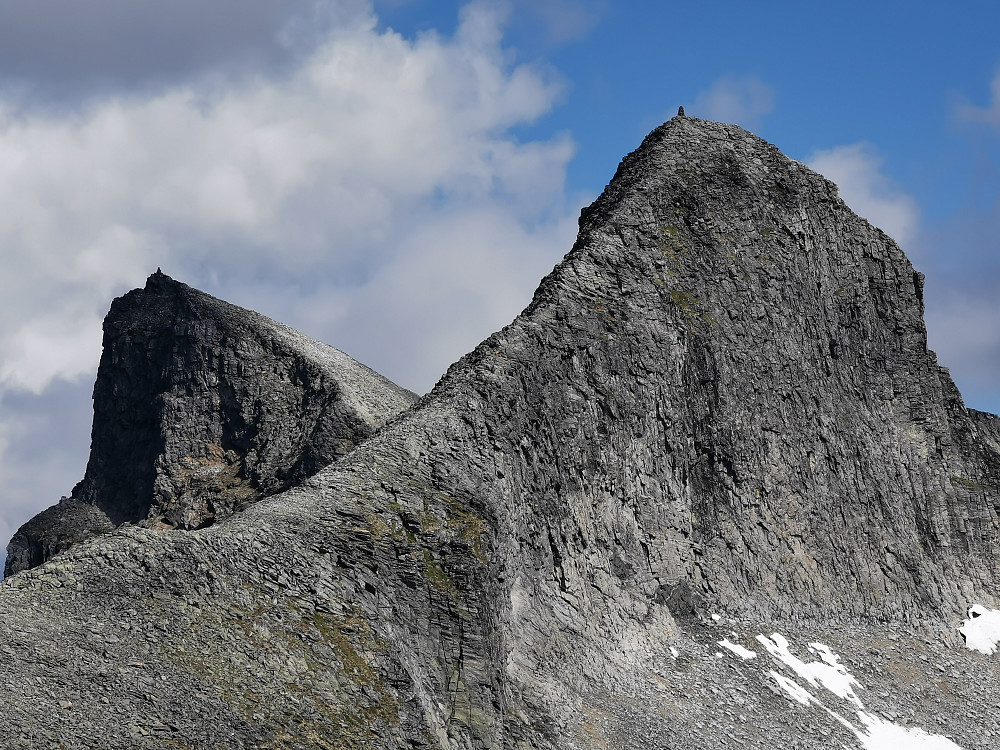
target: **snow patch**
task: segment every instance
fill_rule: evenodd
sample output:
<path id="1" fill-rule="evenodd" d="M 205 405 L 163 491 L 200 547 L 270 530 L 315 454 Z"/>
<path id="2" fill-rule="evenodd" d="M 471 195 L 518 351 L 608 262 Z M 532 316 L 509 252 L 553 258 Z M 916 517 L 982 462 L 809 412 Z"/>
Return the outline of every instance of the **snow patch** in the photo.
<path id="1" fill-rule="evenodd" d="M 976 650 L 986 655 L 990 655 L 996 652 L 1000 643 L 1000 610 L 991 610 L 975 603 L 969 609 L 969 618 L 959 630 L 965 639 L 966 646 L 971 650 Z"/>
<path id="2" fill-rule="evenodd" d="M 779 660 L 816 688 L 822 686 L 839 697 L 848 700 L 860 709 L 864 706 L 853 690 L 853 686 L 860 686 L 856 679 L 840 664 L 837 656 L 827 647 L 819 643 L 810 644 L 810 648 L 820 654 L 822 662 L 804 662 L 790 652 L 788 642 L 781 634 L 773 633 L 770 638 L 758 634 L 757 639 L 772 656 Z"/>
<path id="3" fill-rule="evenodd" d="M 820 656 L 821 661 L 806 663 L 791 653 L 788 642 L 781 634 L 775 633 L 769 637 L 758 635 L 757 639 L 773 657 L 815 687 L 821 686 L 838 697 L 848 700 L 856 707 L 859 724 L 855 725 L 830 708 L 793 679 L 772 670 L 767 673 L 791 699 L 805 707 L 813 703 L 855 734 L 864 750 L 963 750 L 960 746 L 944 736 L 930 734 L 919 728 L 906 728 L 884 720 L 867 712 L 854 691 L 854 686 L 861 687 L 828 646 L 818 643 L 809 643 L 809 649 Z M 972 616 L 975 621 L 983 618 L 988 611 L 980 608 L 981 612 Z M 999 633 L 992 644 L 1000 640 Z"/>
<path id="4" fill-rule="evenodd" d="M 768 673 L 786 693 L 793 699 L 803 705 L 807 705 L 814 700 L 813 696 L 806 690 L 800 686 L 794 681 L 772 670 Z"/>
<path id="5" fill-rule="evenodd" d="M 718 641 L 718 645 L 722 646 L 728 649 L 745 660 L 753 659 L 757 657 L 757 653 L 747 649 L 740 645 L 729 641 L 725 637 L 722 641 Z"/>
<path id="6" fill-rule="evenodd" d="M 865 750 L 898 750 L 902 748 L 909 750 L 962 750 L 959 746 L 949 739 L 940 735 L 932 735 L 919 728 L 908 729 L 881 719 L 865 712 L 859 712 L 858 717 L 865 726 L 863 730 L 854 727 L 855 733 L 862 742 Z"/>

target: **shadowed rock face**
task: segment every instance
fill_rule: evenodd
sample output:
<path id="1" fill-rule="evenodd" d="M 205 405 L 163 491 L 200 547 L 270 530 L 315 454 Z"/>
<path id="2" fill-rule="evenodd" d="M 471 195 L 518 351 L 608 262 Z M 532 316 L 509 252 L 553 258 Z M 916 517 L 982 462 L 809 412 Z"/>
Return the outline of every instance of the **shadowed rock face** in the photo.
<path id="1" fill-rule="evenodd" d="M 858 740 L 824 710 L 799 715 L 769 690 L 768 675 L 719 659 L 713 613 L 745 636 L 779 629 L 795 640 L 824 638 L 856 666 L 900 645 L 868 680 L 880 695 L 898 695 L 910 722 L 946 731 L 971 748 L 997 708 L 997 668 L 960 650 L 953 624 L 973 600 L 993 604 L 1000 591 L 997 550 L 998 418 L 966 409 L 947 373 L 926 348 L 921 279 L 892 240 L 847 209 L 832 184 L 740 128 L 679 116 L 650 134 L 581 219 L 578 241 L 516 320 L 454 365 L 429 395 L 338 462 L 215 526 L 187 533 L 130 527 L 78 547 L 0 587 L 0 640 L 32 658 L 0 662 L 0 676 L 22 688 L 16 698 L 0 694 L 0 736 L 46 741 L 44 713 L 59 711 L 44 680 L 57 679 L 73 708 L 58 736 L 82 742 L 99 725 L 106 747 L 203 746 L 373 748 L 632 748 L 831 747 Z M 930 635 L 943 644 L 959 684 L 926 669 Z M 44 656 L 57 633 L 65 667 Z"/>
<path id="2" fill-rule="evenodd" d="M 292 486 L 348 452 L 417 398 L 344 354 L 257 314 L 218 300 L 156 272 L 144 287 L 115 300 L 105 322 L 104 350 L 94 391 L 95 413 L 91 454 L 85 477 L 66 500 L 36 516 L 18 531 L 9 547 L 5 575 L 34 566 L 83 539 L 128 522 L 190 530 L 209 525 L 264 497 Z"/>

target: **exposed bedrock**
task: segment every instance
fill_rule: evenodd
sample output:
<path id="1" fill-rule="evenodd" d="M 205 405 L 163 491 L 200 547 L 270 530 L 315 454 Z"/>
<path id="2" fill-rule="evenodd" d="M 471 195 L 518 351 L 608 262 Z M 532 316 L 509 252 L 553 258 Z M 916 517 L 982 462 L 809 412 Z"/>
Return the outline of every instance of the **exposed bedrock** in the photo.
<path id="1" fill-rule="evenodd" d="M 91 453 L 84 479 L 74 489 L 71 497 L 36 516 L 16 533 L 8 549 L 6 576 L 37 564 L 82 539 L 128 522 L 187 529 L 206 526 L 228 516 L 260 498 L 288 488 L 346 454 L 417 398 L 343 353 L 255 313 L 221 301 L 157 272 L 148 279 L 146 286 L 115 300 L 105 321 L 104 349 L 94 390 L 94 419 Z"/>
<path id="2" fill-rule="evenodd" d="M 450 368 L 432 392 L 337 462 L 211 527 L 182 533 L 166 528 L 126 528 L 82 544 L 0 586 L 0 638 L 18 658 L 0 659 L 0 677 L 20 687 L 16 697 L 0 695 L 0 737 L 45 741 L 46 715 L 59 712 L 53 679 L 66 697 L 58 737 L 71 746 L 99 727 L 104 747 L 181 746 L 488 749 L 663 748 L 784 747 L 831 747 L 857 741 L 821 707 L 804 719 L 739 663 L 718 659 L 714 615 L 745 634 L 779 627 L 793 641 L 824 633 L 855 665 L 885 664 L 867 674 L 882 696 L 900 695 L 909 721 L 949 733 L 967 748 L 984 746 L 983 722 L 998 714 L 996 664 L 958 651 L 953 623 L 973 600 L 996 607 L 998 593 L 999 420 L 967 409 L 949 376 L 926 346 L 921 278 L 891 238 L 848 210 L 831 183 L 740 128 L 679 116 L 657 129 L 625 160 L 601 197 L 582 214 L 577 242 L 517 319 Z M 236 391 L 231 405 L 220 392 L 179 435 L 157 450 L 134 445 L 135 454 L 224 462 L 253 418 L 256 392 Z M 301 451 L 248 451 L 243 475 L 253 488 L 281 489 L 301 476 L 295 469 Z M 160 468 L 117 481 L 116 487 L 167 487 L 156 502 L 169 509 L 188 481 Z M 949 682 L 924 657 L 932 638 L 949 652 L 934 663 L 965 677 Z M 148 513 L 129 488 L 113 511 Z M 313 435 L 290 407 L 287 435 Z M 87 502 L 100 487 L 85 480 L 75 494 Z M 169 527 L 184 518 L 156 510 Z"/>

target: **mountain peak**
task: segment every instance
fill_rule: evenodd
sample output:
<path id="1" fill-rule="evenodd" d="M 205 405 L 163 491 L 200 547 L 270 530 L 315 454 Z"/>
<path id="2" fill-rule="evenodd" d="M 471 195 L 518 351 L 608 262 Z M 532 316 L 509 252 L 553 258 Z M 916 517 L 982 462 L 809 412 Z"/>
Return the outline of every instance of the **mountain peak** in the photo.
<path id="1" fill-rule="evenodd" d="M 179 288 L 185 286 L 166 274 L 162 272 L 161 268 L 157 267 L 156 271 L 148 276 L 144 288 L 147 291 L 163 290 L 173 288 Z"/>
<path id="2" fill-rule="evenodd" d="M 339 351 L 253 312 L 222 301 L 175 280 L 156 269 L 144 286 L 115 300 L 105 322 L 104 350 L 94 390 L 95 414 L 90 458 L 85 477 L 73 490 L 72 498 L 40 513 L 19 529 L 9 547 L 5 575 L 32 567 L 83 540 L 127 523 L 186 529 L 210 526 L 264 497 L 288 488 L 344 455 L 417 398 Z"/>
<path id="3" fill-rule="evenodd" d="M 955 675 L 985 669 L 957 647 L 957 623 L 972 602 L 994 603 L 1000 595 L 1000 447 L 996 417 L 969 410 L 926 342 L 921 279 L 894 241 L 846 208 L 833 184 L 741 128 L 679 115 L 655 130 L 622 163 L 607 189 L 581 216 L 578 239 L 520 316 L 450 368 L 433 391 L 315 473 L 267 474 L 276 493 L 204 529 L 129 528 L 78 545 L 0 588 L 0 638 L 18 652 L 37 654 L 59 633 L 70 670 L 39 657 L 2 668 L 21 694 L 0 712 L 2 731 L 41 742 L 44 717 L 59 711 L 42 673 L 78 697 L 60 730 L 71 744 L 99 721 L 111 745 L 127 747 L 135 716 L 200 717 L 162 729 L 179 743 L 404 748 L 725 747 L 736 737 L 748 747 L 855 745 L 862 733 L 835 711 L 859 711 L 858 700 L 802 712 L 772 695 L 775 686 L 807 705 L 806 690 L 775 670 L 755 670 L 721 651 L 730 637 L 764 645 L 779 670 L 793 664 L 785 633 L 822 654 L 823 665 L 845 677 L 833 649 L 865 669 L 881 695 L 900 695 L 909 722 L 938 725 L 971 748 L 997 707 L 988 679 L 944 684 L 928 662 L 957 664 Z M 138 290 L 115 302 L 106 327 L 107 371 L 152 352 L 139 372 L 160 373 L 162 357 L 216 360 L 217 346 L 200 347 L 204 328 L 229 331 L 231 350 L 266 339 L 271 350 L 311 352 L 292 330 L 192 291 L 179 329 L 168 300 Z M 209 433 L 238 437 L 244 410 L 268 396 L 239 379 L 236 387 L 170 388 L 162 423 L 177 428 L 162 456 L 174 462 Z M 314 423 L 292 408 L 278 411 L 280 428 L 245 453 L 250 461 L 271 447 L 315 435 Z M 269 354 L 265 390 L 302 379 Z M 136 657 L 162 691 L 133 691 Z M 188 368 L 231 380 L 241 361 L 223 356 L 228 365 Z M 135 444 L 111 419 L 107 435 Z M 868 665 L 898 641 L 878 670 Z M 207 496 L 201 487 L 189 486 L 191 501 Z M 86 479 L 75 499 L 91 500 Z"/>

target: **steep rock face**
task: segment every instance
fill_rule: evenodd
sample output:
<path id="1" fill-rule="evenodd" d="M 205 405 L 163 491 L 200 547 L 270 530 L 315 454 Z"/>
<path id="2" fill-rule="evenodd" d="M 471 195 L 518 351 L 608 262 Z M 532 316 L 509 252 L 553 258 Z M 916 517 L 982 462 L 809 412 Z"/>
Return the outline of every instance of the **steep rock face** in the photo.
<path id="1" fill-rule="evenodd" d="M 605 194 L 584 215 L 576 251 L 529 312 L 563 317 L 587 348 L 565 353 L 580 363 L 547 381 L 566 380 L 584 398 L 559 404 L 562 415 L 577 414 L 578 444 L 566 444 L 564 461 L 606 442 L 598 463 L 620 462 L 612 491 L 592 488 L 585 477 L 568 482 L 592 503 L 596 494 L 632 499 L 639 539 L 649 549 L 628 554 L 634 568 L 651 570 L 660 585 L 681 583 L 750 612 L 902 613 L 914 605 L 932 607 L 963 600 L 975 586 L 996 587 L 997 487 L 989 478 L 999 466 L 996 445 L 965 409 L 950 378 L 926 347 L 921 279 L 891 238 L 850 212 L 837 196 L 835 186 L 740 130 L 679 118 L 650 136 L 640 150 L 625 160 Z M 633 430 L 622 434 L 615 428 L 620 413 L 632 416 Z M 578 432 L 590 428 L 600 433 L 602 420 L 609 437 L 593 441 Z"/>
<path id="2" fill-rule="evenodd" d="M 0 588 L 0 637 L 20 659 L 0 660 L 0 673 L 22 689 L 16 697 L 0 695 L 0 733 L 13 747 L 48 741 L 46 714 L 60 713 L 59 739 L 84 745 L 98 727 L 106 747 L 200 746 L 374 748 L 664 748 L 840 746 L 855 738 L 824 710 L 790 719 L 788 703 L 764 690 L 765 682 L 717 658 L 712 612 L 747 634 L 777 628 L 810 639 L 819 631 L 852 659 L 872 658 L 889 629 L 902 646 L 876 677 L 885 695 L 899 694 L 916 724 L 942 724 L 968 748 L 982 746 L 981 721 L 997 711 L 997 668 L 954 651 L 947 657 L 963 687 L 920 672 L 919 650 L 932 634 L 954 647 L 953 621 L 975 599 L 991 605 L 997 596 L 997 418 L 968 410 L 925 344 L 920 278 L 892 240 L 849 211 L 829 182 L 739 128 L 679 116 L 655 131 L 623 163 L 605 193 L 582 215 L 579 239 L 521 316 L 452 367 L 430 395 L 333 466 L 213 527 L 188 533 L 130 528 L 80 546 Z M 55 633 L 69 669 L 49 654 Z M 967 699 L 972 673 L 983 690 Z"/>
<path id="3" fill-rule="evenodd" d="M 80 540 L 130 521 L 191 530 L 220 520 L 260 498 L 288 488 L 344 455 L 417 399 L 415 395 L 399 387 L 344 354 L 257 314 L 216 299 L 156 272 L 144 287 L 115 300 L 105 322 L 104 350 L 94 391 L 95 412 L 91 454 L 84 479 L 75 487 L 70 498 L 36 516 L 18 531 L 8 548 L 6 575 L 38 564 Z"/>

